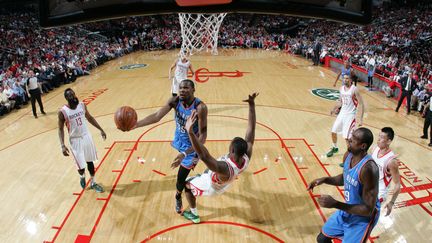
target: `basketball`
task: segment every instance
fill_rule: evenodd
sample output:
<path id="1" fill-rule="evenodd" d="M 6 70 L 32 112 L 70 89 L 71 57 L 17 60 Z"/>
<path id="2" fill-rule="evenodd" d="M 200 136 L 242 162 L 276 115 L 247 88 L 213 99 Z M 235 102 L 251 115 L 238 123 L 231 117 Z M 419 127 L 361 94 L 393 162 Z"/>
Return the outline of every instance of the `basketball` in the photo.
<path id="1" fill-rule="evenodd" d="M 131 107 L 127 106 L 124 106 L 119 108 L 116 112 L 114 116 L 114 120 L 116 125 L 119 130 L 124 131 L 129 131 L 136 125 L 137 121 L 137 114 L 135 110 Z"/>

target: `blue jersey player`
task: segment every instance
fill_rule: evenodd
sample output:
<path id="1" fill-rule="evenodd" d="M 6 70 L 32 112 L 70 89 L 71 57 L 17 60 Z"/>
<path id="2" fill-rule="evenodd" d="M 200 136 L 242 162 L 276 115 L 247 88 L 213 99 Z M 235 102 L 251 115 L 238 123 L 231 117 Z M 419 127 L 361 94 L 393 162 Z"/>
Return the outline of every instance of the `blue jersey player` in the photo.
<path id="1" fill-rule="evenodd" d="M 340 77 L 342 77 L 342 78 L 346 75 L 350 77 L 353 81 L 355 80 L 355 87 L 357 83 L 356 79 L 353 79 L 352 70 L 349 62 L 348 60 L 344 62 L 344 67 L 342 67 L 341 71 L 337 76 L 335 81 L 333 85 L 333 87 L 336 87 L 336 85 Z M 344 85 L 343 83 L 342 85 Z"/>
<path id="2" fill-rule="evenodd" d="M 344 165 L 343 174 L 332 177 L 327 177 L 316 179 L 309 184 L 308 190 L 312 190 L 316 186 L 323 184 L 323 183 L 336 186 L 344 186 L 344 192 L 345 202 L 338 201 L 328 195 L 322 195 L 317 199 L 321 207 L 338 209 L 326 222 L 317 238 L 317 242 L 330 243 L 332 238 L 336 238 L 348 243 L 353 243 L 366 242 L 373 228 L 378 221 L 380 204 L 378 198 L 378 190 L 379 170 L 377 165 L 367 153 L 370 146 L 373 142 L 373 134 L 368 128 L 359 128 L 353 132 L 352 136 L 348 142 L 348 150 L 344 156 Z"/>
<path id="3" fill-rule="evenodd" d="M 207 136 L 207 107 L 201 100 L 194 96 L 195 88 L 193 81 L 186 79 L 179 84 L 179 95 L 170 98 L 166 104 L 154 113 L 137 122 L 135 128 L 141 127 L 159 122 L 164 116 L 168 114 L 171 109 L 175 109 L 175 116 L 176 128 L 172 146 L 179 152 L 171 166 L 173 168 L 180 166 L 178 172 L 176 186 L 177 190 L 175 198 L 176 202 L 175 209 L 178 214 L 182 213 L 182 193 L 185 187 L 186 179 L 189 174 L 190 170 L 194 168 L 198 161 L 198 157 L 193 148 L 186 130 L 185 125 L 188 118 L 195 109 L 198 117 L 198 121 L 192 129 L 202 144 L 203 142 L 204 144 Z"/>

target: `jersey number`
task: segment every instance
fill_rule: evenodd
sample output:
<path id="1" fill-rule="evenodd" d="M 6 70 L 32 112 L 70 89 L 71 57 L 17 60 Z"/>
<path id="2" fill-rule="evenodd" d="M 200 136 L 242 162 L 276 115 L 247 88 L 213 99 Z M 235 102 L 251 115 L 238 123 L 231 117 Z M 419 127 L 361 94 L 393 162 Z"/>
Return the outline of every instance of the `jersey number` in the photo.
<path id="1" fill-rule="evenodd" d="M 349 191 L 344 191 L 344 193 L 345 201 L 348 202 L 349 200 Z"/>
<path id="2" fill-rule="evenodd" d="M 76 118 L 76 122 L 77 126 L 81 126 L 82 125 L 82 121 L 81 118 Z"/>

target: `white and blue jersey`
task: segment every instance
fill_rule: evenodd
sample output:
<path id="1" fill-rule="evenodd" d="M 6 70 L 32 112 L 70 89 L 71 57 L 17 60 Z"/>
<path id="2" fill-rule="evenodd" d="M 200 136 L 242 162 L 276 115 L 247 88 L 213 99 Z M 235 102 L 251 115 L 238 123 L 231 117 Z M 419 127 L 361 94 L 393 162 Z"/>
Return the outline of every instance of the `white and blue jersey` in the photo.
<path id="1" fill-rule="evenodd" d="M 172 146 L 180 152 L 184 152 L 192 146 L 189 137 L 185 128 L 186 121 L 191 114 L 193 110 L 196 110 L 198 106 L 201 102 L 201 99 L 195 98 L 192 103 L 190 107 L 185 108 L 180 100 L 175 107 L 175 116 L 176 128 L 173 141 Z M 192 169 L 198 161 L 197 156 L 195 152 L 189 154 L 185 157 L 181 163 L 182 166 L 188 169 Z M 197 121 L 193 126 L 193 132 L 198 135 L 199 129 Z"/>
<path id="2" fill-rule="evenodd" d="M 370 233 L 377 222 L 379 217 L 380 203 L 377 196 L 374 212 L 369 217 L 351 214 L 341 210 L 337 210 L 326 222 L 322 229 L 322 233 L 328 237 L 341 239 L 344 243 L 347 242 L 353 243 L 366 242 Z M 362 197 L 363 184 L 360 180 L 360 173 L 363 166 L 371 160 L 371 156 L 367 155 L 356 165 L 352 168 L 350 168 L 350 163 L 352 159 L 352 155 L 350 152 L 344 162 L 343 176 L 344 180 L 344 197 L 347 204 L 364 204 Z"/>

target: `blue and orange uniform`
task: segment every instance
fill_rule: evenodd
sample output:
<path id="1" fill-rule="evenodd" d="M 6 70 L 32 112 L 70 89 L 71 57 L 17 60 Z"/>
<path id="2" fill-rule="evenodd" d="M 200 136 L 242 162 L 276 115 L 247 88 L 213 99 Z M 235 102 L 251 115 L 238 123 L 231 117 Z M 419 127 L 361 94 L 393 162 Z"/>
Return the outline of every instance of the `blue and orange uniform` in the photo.
<path id="1" fill-rule="evenodd" d="M 186 109 L 181 101 L 178 102 L 175 108 L 175 114 L 176 128 L 173 141 L 172 146 L 180 152 L 184 152 L 192 146 L 189 137 L 185 128 L 186 121 L 191 114 L 193 110 L 196 110 L 201 101 L 200 99 L 195 97 L 191 105 Z M 198 161 L 196 152 L 191 153 L 187 154 L 187 155 L 182 161 L 180 165 L 188 169 L 192 169 Z M 193 132 L 198 136 L 199 131 L 198 122 L 193 125 Z"/>
<path id="2" fill-rule="evenodd" d="M 322 233 L 326 236 L 332 238 L 337 238 L 343 240 L 343 242 L 352 243 L 366 242 L 369 235 L 378 220 L 380 211 L 380 203 L 377 196 L 375 207 L 371 216 L 362 216 L 348 213 L 339 209 L 327 220 L 322 229 Z M 344 196 L 347 204 L 364 204 L 362 197 L 363 184 L 360 179 L 360 172 L 363 167 L 368 161 L 372 160 L 370 155 L 366 155 L 359 163 L 352 168 L 350 168 L 350 163 L 352 159 L 352 154 L 349 153 L 344 162 L 343 176 L 344 180 Z"/>

